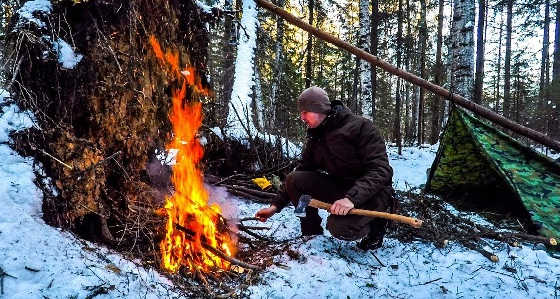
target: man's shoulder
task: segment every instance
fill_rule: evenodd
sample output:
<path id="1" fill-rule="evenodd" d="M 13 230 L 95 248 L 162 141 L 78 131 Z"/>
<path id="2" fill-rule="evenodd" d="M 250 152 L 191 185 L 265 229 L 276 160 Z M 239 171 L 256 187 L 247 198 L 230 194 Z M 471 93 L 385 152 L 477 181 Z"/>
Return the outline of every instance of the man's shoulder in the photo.
<path id="1" fill-rule="evenodd" d="M 350 114 L 346 122 L 345 126 L 349 128 L 354 128 L 361 131 L 364 130 L 374 130 L 375 128 L 374 123 L 369 119 L 365 117 L 354 114 Z"/>

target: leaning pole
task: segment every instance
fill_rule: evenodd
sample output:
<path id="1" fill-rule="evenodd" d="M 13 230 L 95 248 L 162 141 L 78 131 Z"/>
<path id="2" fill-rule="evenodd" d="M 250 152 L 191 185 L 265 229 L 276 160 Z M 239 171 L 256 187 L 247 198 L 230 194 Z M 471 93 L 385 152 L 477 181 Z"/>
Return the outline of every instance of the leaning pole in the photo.
<path id="1" fill-rule="evenodd" d="M 542 133 L 526 127 L 500 115 L 485 107 L 475 103 L 458 94 L 452 92 L 404 70 L 398 68 L 361 49 L 346 42 L 328 33 L 318 29 L 305 22 L 281 8 L 265 0 L 256 0 L 257 4 L 262 7 L 281 17 L 288 22 L 300 28 L 321 39 L 347 51 L 372 64 L 383 69 L 388 72 L 412 83 L 428 90 L 470 111 L 504 127 L 516 133 L 529 138 L 550 148 L 560 151 L 560 142 L 553 139 Z"/>

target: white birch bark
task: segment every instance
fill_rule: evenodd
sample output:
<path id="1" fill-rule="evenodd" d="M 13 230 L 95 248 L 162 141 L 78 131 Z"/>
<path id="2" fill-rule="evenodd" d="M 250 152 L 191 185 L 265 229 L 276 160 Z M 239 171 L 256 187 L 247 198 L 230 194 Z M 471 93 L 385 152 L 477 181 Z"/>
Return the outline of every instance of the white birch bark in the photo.
<path id="1" fill-rule="evenodd" d="M 361 103 L 362 111 L 368 111 L 365 113 L 371 113 L 372 109 L 371 108 L 371 64 L 364 60 L 360 60 L 359 74 L 360 82 L 359 94 L 358 99 Z M 371 28 L 370 21 L 370 17 L 369 0 L 359 0 L 359 36 L 358 47 L 369 53 L 370 51 L 370 32 Z"/>
<path id="2" fill-rule="evenodd" d="M 260 74 L 258 70 L 257 71 L 257 66 L 255 63 L 254 69 L 255 67 L 254 73 L 255 71 L 255 88 L 254 86 L 255 93 L 255 109 L 254 114 L 255 112 L 255 118 L 258 130 L 264 130 L 265 126 L 264 121 L 264 108 L 262 98 L 262 91 Z"/>
<path id="3" fill-rule="evenodd" d="M 252 0 L 243 0 L 243 14 L 241 20 L 241 25 L 245 29 L 240 31 L 239 44 L 237 50 L 237 55 L 235 65 L 234 81 L 232 91 L 227 120 L 229 125 L 228 134 L 232 137 L 238 139 L 244 139 L 255 134 L 256 130 L 250 116 L 251 93 L 254 82 L 253 78 L 254 72 L 254 53 L 256 45 L 256 33 L 258 24 L 256 3 Z"/>
<path id="4" fill-rule="evenodd" d="M 452 92 L 457 93 L 469 99 L 472 98 L 474 86 L 474 32 L 475 10 L 475 0 L 454 0 L 453 23 L 451 32 L 452 40 L 451 48 L 452 56 L 452 64 L 451 68 L 452 78 Z"/>

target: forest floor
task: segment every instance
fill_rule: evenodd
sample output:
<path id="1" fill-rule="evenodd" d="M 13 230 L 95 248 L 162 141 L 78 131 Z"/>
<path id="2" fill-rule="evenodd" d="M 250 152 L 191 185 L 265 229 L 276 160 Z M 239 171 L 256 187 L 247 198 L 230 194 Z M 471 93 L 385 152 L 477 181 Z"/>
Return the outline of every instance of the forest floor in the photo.
<path id="1" fill-rule="evenodd" d="M 390 232 L 383 246 L 372 253 L 357 249 L 354 242 L 346 242 L 335 239 L 326 231 L 324 235 L 310 238 L 299 237 L 299 224 L 293 214 L 293 208 L 286 208 L 267 222 L 258 224 L 270 228 L 260 233 L 274 242 L 252 249 L 243 244 L 240 250 L 240 258 L 252 262 L 262 259 L 270 259 L 270 266 L 254 277 L 247 286 L 237 294 L 243 297 L 260 298 L 362 298 L 377 297 L 400 298 L 461 298 L 556 298 L 560 289 L 560 259 L 541 244 L 522 243 L 517 247 L 487 239 L 485 249 L 498 256 L 499 262 L 493 262 L 477 252 L 451 240 L 444 248 L 422 240 L 401 241 L 395 231 Z M 34 166 L 31 159 L 19 157 L 8 145 L 10 131 L 21 129 L 32 124 L 32 118 L 12 105 L 6 105 L 0 93 L 0 201 L 2 205 L 0 216 L 0 277 L 3 281 L 1 298 L 176 298 L 184 296 L 184 292 L 166 276 L 136 260 L 129 260 L 107 248 L 79 239 L 72 234 L 47 225 L 42 219 L 40 192 L 34 184 L 34 169 L 40 172 L 40 165 Z M 396 154 L 396 149 L 389 148 L 390 163 L 394 169 L 394 189 L 406 191 L 425 183 L 427 170 L 434 159 L 437 146 L 417 148 L 404 148 L 402 155 Z M 264 205 L 230 195 L 221 187 L 209 187 L 212 198 L 227 199 L 229 216 L 250 217 Z M 441 200 L 440 205 L 449 213 L 489 227 L 496 224 L 476 213 L 459 211 Z M 406 192 L 400 192 L 404 206 L 411 199 L 405 196 Z M 242 253 L 250 251 L 254 253 L 250 257 Z M 327 213 L 320 213 L 325 220 Z"/>

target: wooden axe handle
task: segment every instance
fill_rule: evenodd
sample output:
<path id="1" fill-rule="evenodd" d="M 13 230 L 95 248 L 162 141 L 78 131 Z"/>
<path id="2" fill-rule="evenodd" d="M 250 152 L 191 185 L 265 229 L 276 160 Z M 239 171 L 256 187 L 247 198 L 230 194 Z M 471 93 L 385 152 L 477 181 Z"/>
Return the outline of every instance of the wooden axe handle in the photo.
<path id="1" fill-rule="evenodd" d="M 348 214 L 387 219 L 398 222 L 407 224 L 413 227 L 418 228 L 422 226 L 423 221 L 415 218 L 394 214 L 383 212 L 375 211 L 360 209 L 351 209 Z M 326 210 L 329 210 L 332 204 L 326 203 L 315 199 L 311 199 L 309 206 Z"/>

